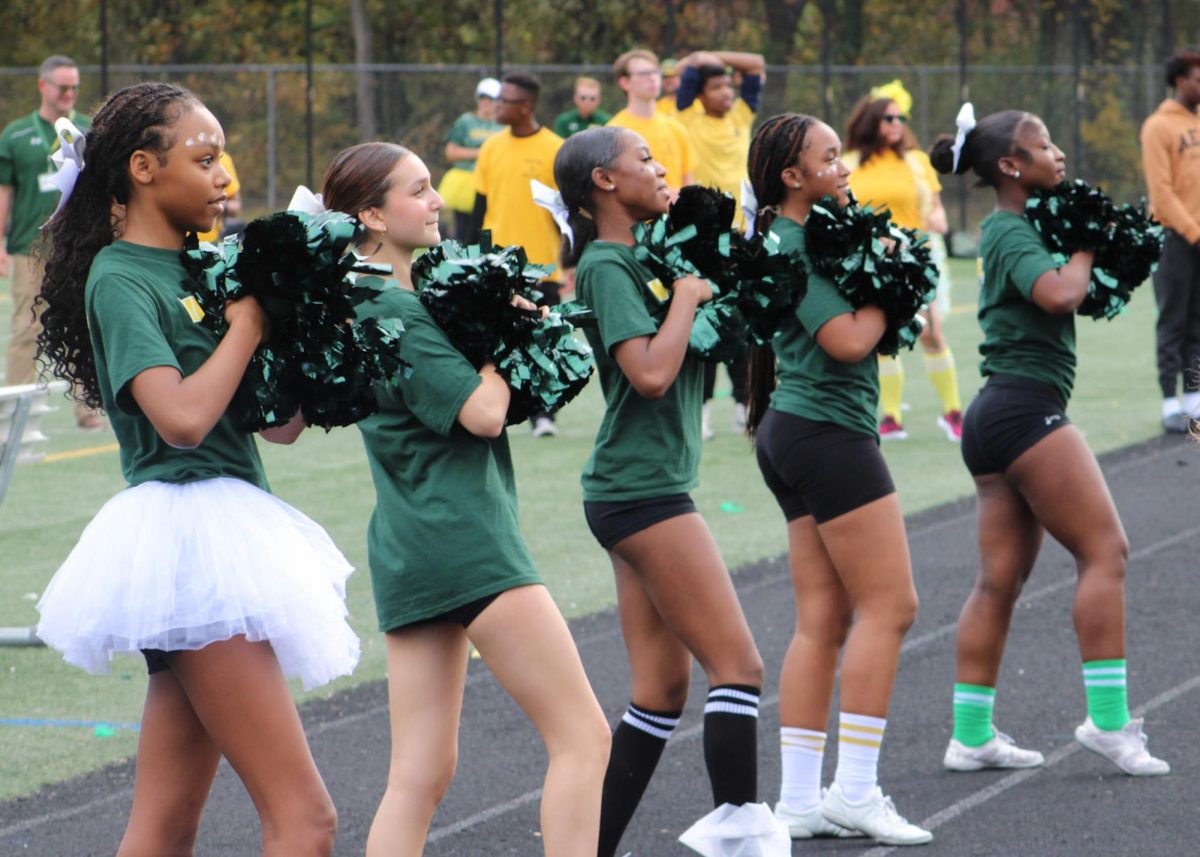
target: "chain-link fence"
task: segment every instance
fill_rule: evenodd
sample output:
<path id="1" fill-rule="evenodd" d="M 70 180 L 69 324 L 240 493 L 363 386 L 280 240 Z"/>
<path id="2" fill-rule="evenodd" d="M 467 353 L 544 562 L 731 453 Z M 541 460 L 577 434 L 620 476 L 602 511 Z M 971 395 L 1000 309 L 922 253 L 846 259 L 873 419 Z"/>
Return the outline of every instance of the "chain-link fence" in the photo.
<path id="1" fill-rule="evenodd" d="M 307 119 L 306 70 L 303 64 L 256 65 L 109 66 L 109 89 L 148 79 L 175 81 L 195 91 L 222 121 L 243 186 L 244 212 L 251 217 L 285 204 L 296 184 L 319 181 L 326 163 L 339 149 L 360 141 L 356 102 L 364 75 L 378 138 L 398 140 L 422 155 L 437 178 L 443 169 L 444 136 L 457 115 L 474 107 L 473 92 L 478 79 L 493 72 L 484 66 L 320 65 L 313 67 L 311 139 Z M 1043 116 L 1057 144 L 1067 153 L 1069 174 L 1103 185 L 1117 200 L 1132 201 L 1144 194 L 1137 138 L 1139 125 L 1165 94 L 1158 66 L 1091 66 L 1077 73 L 1071 66 L 1023 67 L 973 66 L 968 69 L 968 92 L 980 116 L 999 109 L 1026 109 Z M 957 66 L 777 66 L 768 69 L 768 85 L 760 116 L 788 110 L 817 114 L 841 131 L 854 103 L 872 87 L 899 77 L 914 97 L 912 129 L 925 147 L 940 133 L 951 132 L 963 91 Z M 614 112 L 623 102 L 608 66 L 526 66 L 544 81 L 537 115 L 548 126 L 559 112 L 570 108 L 574 77 L 583 74 L 599 78 L 604 86 L 602 105 Z M 0 69 L 0 125 L 37 107 L 36 68 Z M 953 223 L 972 230 L 990 207 L 987 193 L 967 193 L 968 179 L 951 178 L 943 194 Z M 92 111 L 102 98 L 99 66 L 83 66 L 79 108 Z M 314 176 L 307 176 L 310 145 Z"/>

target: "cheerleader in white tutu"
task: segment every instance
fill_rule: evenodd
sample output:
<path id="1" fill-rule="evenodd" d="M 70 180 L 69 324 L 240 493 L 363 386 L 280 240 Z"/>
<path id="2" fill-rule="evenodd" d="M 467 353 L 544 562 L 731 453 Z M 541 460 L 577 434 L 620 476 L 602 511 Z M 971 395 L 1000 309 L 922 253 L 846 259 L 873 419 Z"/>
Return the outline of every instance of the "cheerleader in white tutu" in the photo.
<path id="1" fill-rule="evenodd" d="M 107 673 L 113 653 L 144 653 L 150 674 L 140 736 L 132 813 L 117 855 L 190 854 L 220 757 L 225 755 L 244 782 L 261 817 L 264 855 L 330 855 L 337 815 L 310 753 L 285 677 L 299 677 L 308 689 L 350 672 L 358 659 L 358 640 L 345 621 L 344 584 L 351 569 L 320 527 L 269 493 L 253 437 L 237 430 L 225 412 L 254 351 L 269 333 L 259 304 L 249 299 L 227 304 L 228 333 L 219 341 L 198 322 L 203 312 L 185 288 L 180 253 L 186 233 L 206 231 L 220 212 L 229 176 L 217 162 L 225 141 L 219 122 L 190 92 L 167 84 L 147 83 L 120 90 L 103 103 L 84 145 L 72 144 L 71 129 L 60 129 L 60 138 L 81 172 L 46 231 L 40 355 L 56 374 L 74 382 L 83 402 L 106 409 L 120 445 L 122 471 L 130 485 L 99 511 L 39 601 L 41 639 L 88 672 Z"/>

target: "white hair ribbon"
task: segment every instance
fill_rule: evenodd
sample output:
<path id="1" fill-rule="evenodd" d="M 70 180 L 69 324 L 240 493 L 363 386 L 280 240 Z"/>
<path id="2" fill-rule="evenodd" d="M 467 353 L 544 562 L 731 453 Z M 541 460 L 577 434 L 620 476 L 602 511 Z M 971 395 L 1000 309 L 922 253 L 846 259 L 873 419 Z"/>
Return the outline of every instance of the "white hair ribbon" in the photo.
<path id="1" fill-rule="evenodd" d="M 549 212 L 560 231 L 568 240 L 569 247 L 573 247 L 574 239 L 573 231 L 568 222 L 569 210 L 559 192 L 535 179 L 531 179 L 530 183 L 533 199 L 536 204 Z"/>
<path id="2" fill-rule="evenodd" d="M 955 140 L 952 147 L 953 155 L 952 173 L 957 173 L 961 155 L 967 136 L 976 126 L 976 120 L 973 105 L 969 102 L 964 102 L 955 120 L 957 128 Z"/>
<path id="3" fill-rule="evenodd" d="M 745 223 L 745 236 L 751 236 L 754 232 L 758 211 L 758 202 L 752 184 L 744 177 L 741 181 L 741 194 L 740 205 Z"/>
<path id="4" fill-rule="evenodd" d="M 287 206 L 287 210 L 298 211 L 311 215 L 321 214 L 327 211 L 321 194 L 315 194 L 304 185 L 300 185 L 296 189 L 290 201 Z"/>
<path id="5" fill-rule="evenodd" d="M 59 146 L 51 155 L 51 160 L 59 168 L 50 181 L 62 192 L 56 209 L 50 220 L 57 216 L 70 198 L 79 175 L 84 168 L 84 134 L 66 117 L 61 117 L 54 123 Z"/>

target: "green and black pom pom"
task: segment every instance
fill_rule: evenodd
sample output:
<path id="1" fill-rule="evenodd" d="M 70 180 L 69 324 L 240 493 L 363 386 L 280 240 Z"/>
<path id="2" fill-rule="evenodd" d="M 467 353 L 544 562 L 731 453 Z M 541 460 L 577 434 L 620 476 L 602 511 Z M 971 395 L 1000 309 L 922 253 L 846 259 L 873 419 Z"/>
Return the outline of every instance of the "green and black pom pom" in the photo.
<path id="1" fill-rule="evenodd" d="M 886 212 L 878 212 L 867 206 L 861 206 L 851 197 L 849 204 L 842 208 L 833 197 L 825 197 L 812 207 L 805 224 L 806 245 L 810 263 L 815 272 L 829 278 L 852 307 L 877 306 L 885 313 L 887 327 L 875 350 L 880 354 L 895 355 L 900 349 L 914 346 L 923 328 L 916 315 L 936 297 L 938 273 L 926 241 L 917 231 L 895 226 Z"/>
<path id="2" fill-rule="evenodd" d="M 591 349 L 573 335 L 574 328 L 565 316 L 554 313 L 542 320 L 540 311 L 523 309 L 511 305 L 514 295 L 534 301 L 541 296 L 540 281 L 550 270 L 528 263 L 522 247 L 497 247 L 491 243 L 490 233 L 484 231 L 479 244 L 466 246 L 454 240 L 443 241 L 413 262 L 413 280 L 419 299 L 450 341 L 476 369 L 491 361 L 512 389 L 507 421 L 512 426 L 538 414 L 554 411 L 572 400 L 586 385 L 593 370 Z"/>
<path id="3" fill-rule="evenodd" d="M 1081 180 L 1062 183 L 1050 191 L 1036 191 L 1026 203 L 1025 213 L 1058 264 L 1065 264 L 1075 252 L 1092 250 L 1095 254 L 1087 295 L 1076 314 L 1096 319 L 1112 319 L 1123 312 L 1135 289 L 1151 276 L 1161 254 L 1163 242 L 1163 228 L 1148 219 L 1145 201 L 1135 205 L 1117 205 L 1098 188 L 1092 188 Z"/>
<path id="4" fill-rule="evenodd" d="M 741 356 L 750 340 L 762 345 L 770 341 L 787 315 L 803 296 L 806 286 L 805 272 L 780 253 L 776 242 L 765 235 L 747 238 L 732 227 L 735 207 L 732 195 L 695 184 L 683 188 L 667 215 L 634 227 L 636 257 L 665 285 L 688 274 L 706 279 L 713 287 L 713 299 L 698 307 L 689 340 L 690 351 L 708 359 L 728 361 Z M 660 309 L 664 317 L 669 303 Z"/>
<path id="5" fill-rule="evenodd" d="M 252 221 L 240 237 L 229 236 L 220 245 L 190 246 L 183 251 L 182 262 L 189 275 L 183 286 L 193 292 L 205 314 L 201 322 L 220 337 L 228 330 L 223 311 L 227 302 L 250 296 L 259 301 L 271 324 L 270 339 L 256 351 L 230 408 L 236 422 L 246 432 L 287 423 L 300 408 L 308 424 L 327 428 L 352 424 L 377 410 L 372 384 L 393 377 L 404 368 L 397 345 L 404 326 L 397 319 L 356 319 L 355 305 L 381 291 L 384 281 L 370 274 L 390 274 L 390 266 L 366 265 L 351 252 L 363 231 L 356 219 L 334 212 L 312 215 L 288 210 Z"/>

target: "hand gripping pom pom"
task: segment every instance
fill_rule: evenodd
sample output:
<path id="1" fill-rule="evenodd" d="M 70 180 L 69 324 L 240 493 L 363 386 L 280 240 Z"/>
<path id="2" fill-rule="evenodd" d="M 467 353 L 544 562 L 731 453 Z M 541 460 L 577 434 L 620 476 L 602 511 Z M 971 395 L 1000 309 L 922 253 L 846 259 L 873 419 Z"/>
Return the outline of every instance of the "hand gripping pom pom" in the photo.
<path id="1" fill-rule="evenodd" d="M 528 264 L 522 247 L 494 247 L 489 232 L 484 231 L 479 245 L 466 245 L 446 239 L 413 262 L 413 278 L 420 301 L 451 342 L 476 369 L 491 361 L 512 390 L 506 423 L 515 425 L 537 414 L 557 410 L 576 396 L 584 388 L 593 371 L 590 347 L 576 339 L 568 317 L 555 313 L 542 320 L 540 311 L 524 309 L 511 305 L 514 295 L 532 300 L 539 296 L 540 279 L 548 273 L 548 268 Z"/>
<path id="2" fill-rule="evenodd" d="M 204 313 L 201 323 L 220 337 L 228 330 L 223 311 L 227 302 L 251 296 L 258 300 L 271 323 L 270 339 L 256 350 L 230 408 L 237 425 L 248 432 L 286 423 L 301 408 L 307 423 L 327 428 L 353 424 L 377 409 L 372 384 L 392 378 L 405 367 L 396 347 L 404 326 L 396 319 L 355 321 L 355 306 L 382 291 L 383 281 L 377 277 L 353 274 L 390 274 L 390 267 L 364 264 L 352 251 L 364 229 L 354 218 L 335 212 L 312 215 L 289 210 L 252 221 L 240 237 L 229 236 L 219 245 L 190 246 L 183 251 L 182 261 L 189 275 L 183 286 L 194 294 Z"/>
<path id="3" fill-rule="evenodd" d="M 1144 201 L 1136 205 L 1117 205 L 1098 188 L 1093 188 L 1080 180 L 1068 183 L 1064 182 L 1053 189 L 1036 191 L 1026 203 L 1025 214 L 1058 264 L 1065 264 L 1075 252 L 1091 250 L 1095 255 L 1087 294 L 1076 313 L 1097 320 L 1112 319 L 1121 314 L 1131 298 L 1133 290 L 1147 280 L 1156 267 L 1163 246 L 1163 227 L 1149 220 Z"/>
<path id="4" fill-rule="evenodd" d="M 867 305 L 877 305 L 885 314 L 887 326 L 875 350 L 881 355 L 895 355 L 900 349 L 914 346 L 923 328 L 916 315 L 936 296 L 938 273 L 925 240 L 917 231 L 894 226 L 889 215 L 858 204 L 852 196 L 847 206 L 841 208 L 833 197 L 823 197 L 812 209 L 805 223 L 806 243 L 810 263 L 814 271 L 830 279 L 854 310 Z"/>
<path id="5" fill-rule="evenodd" d="M 688 274 L 706 279 L 713 287 L 714 298 L 698 307 L 689 339 L 690 350 L 703 358 L 727 361 L 735 359 L 743 353 L 749 340 L 762 345 L 770 341 L 784 319 L 803 296 L 806 285 L 805 273 L 780 252 L 775 240 L 758 234 L 748 238 L 732 227 L 735 207 L 732 195 L 693 184 L 682 189 L 668 215 L 634 227 L 635 255 L 661 282 L 670 283 Z M 657 321 L 664 319 L 669 302 L 662 307 Z"/>

